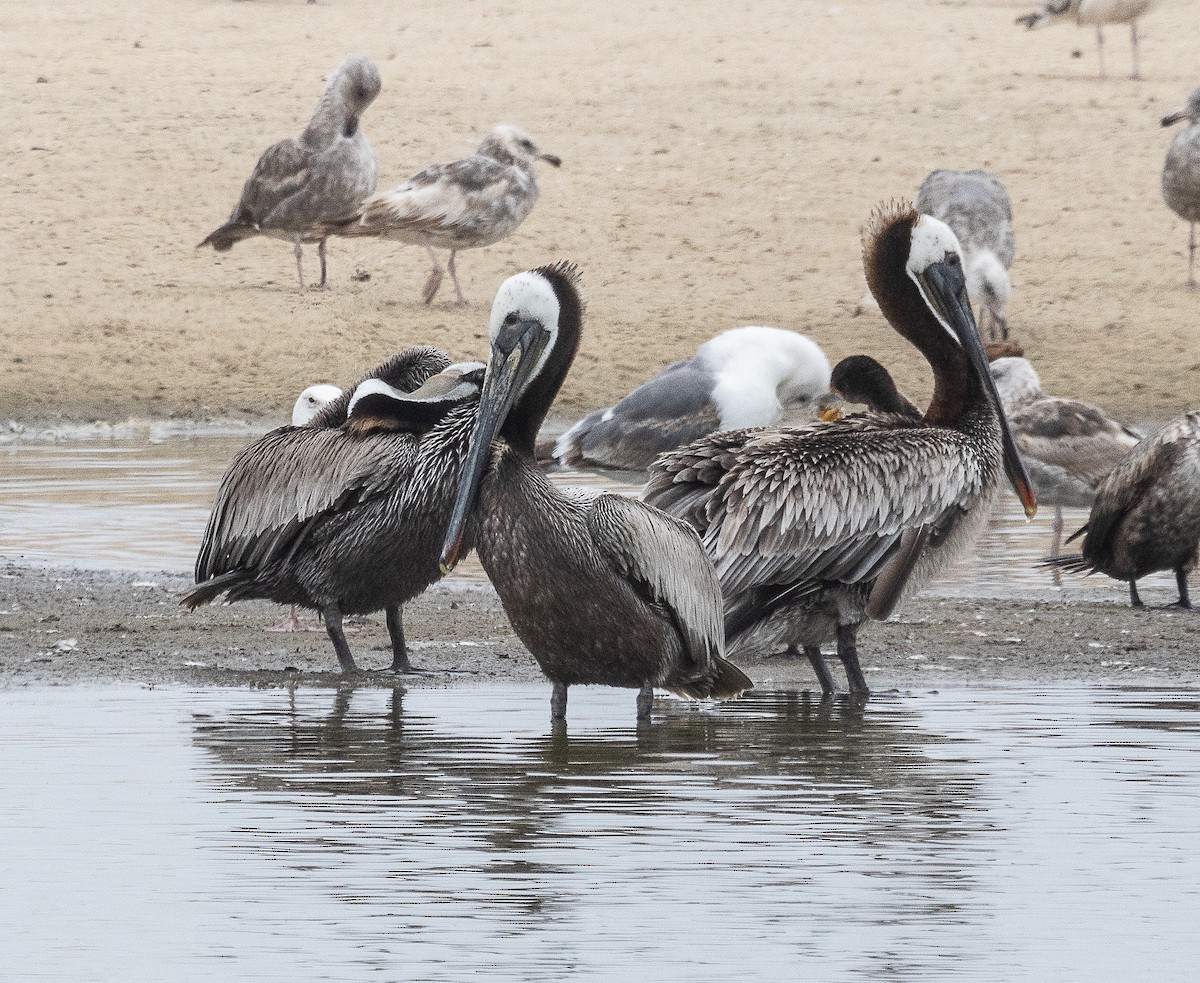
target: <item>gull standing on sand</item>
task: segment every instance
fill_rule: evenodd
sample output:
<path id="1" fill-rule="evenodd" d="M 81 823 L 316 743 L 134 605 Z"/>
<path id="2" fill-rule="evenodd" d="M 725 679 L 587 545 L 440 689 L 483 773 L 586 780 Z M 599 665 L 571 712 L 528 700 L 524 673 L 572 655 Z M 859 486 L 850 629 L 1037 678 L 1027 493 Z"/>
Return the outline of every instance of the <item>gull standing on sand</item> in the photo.
<path id="1" fill-rule="evenodd" d="M 555 443 L 554 456 L 563 465 L 589 464 L 629 470 L 646 470 L 657 456 L 719 430 L 776 425 L 787 411 L 814 400 L 829 389 L 830 363 L 819 345 L 795 331 L 763 326 L 747 326 L 727 330 L 707 341 L 692 358 L 674 363 L 609 408 L 593 412 L 569 428 Z"/>
<path id="2" fill-rule="evenodd" d="M 1011 289 L 1009 272 L 1015 256 L 1015 240 L 1012 222 L 1011 200 L 1004 185 L 997 176 L 984 170 L 958 171 L 940 169 L 929 173 L 918 190 L 915 205 L 918 212 L 930 215 L 946 223 L 954 232 L 961 246 L 969 298 L 979 316 L 978 326 L 984 339 L 994 341 L 1009 337 L 1005 312 Z"/>
<path id="3" fill-rule="evenodd" d="M 1094 25 L 1096 29 L 1100 79 L 1106 78 L 1103 49 L 1104 41 L 1102 25 L 1128 23 L 1131 31 L 1132 65 L 1131 79 L 1140 80 L 1137 19 L 1158 6 L 1160 0 L 1046 0 L 1037 11 L 1018 18 L 1016 22 L 1032 29 L 1043 27 L 1060 19 L 1071 18 L 1078 25 Z"/>
<path id="4" fill-rule="evenodd" d="M 1175 136 L 1166 157 L 1162 179 L 1162 194 L 1165 202 L 1175 213 L 1189 223 L 1188 287 L 1195 287 L 1194 260 L 1196 248 L 1195 225 L 1200 219 L 1200 87 L 1190 94 L 1185 108 L 1162 118 L 1162 126 L 1167 127 L 1186 119 L 1189 125 Z"/>
<path id="5" fill-rule="evenodd" d="M 332 74 L 310 122 L 301 135 L 274 144 L 261 155 L 228 222 L 210 234 L 197 248 L 209 245 L 222 253 L 243 239 L 264 235 L 293 242 L 299 280 L 303 290 L 302 242 L 317 242 L 320 262 L 320 289 L 327 286 L 325 245 L 333 226 L 352 219 L 365 199 L 374 191 L 378 177 L 375 155 L 360 127 L 360 117 L 381 91 L 381 78 L 375 65 L 364 55 L 347 60 Z"/>
<path id="6" fill-rule="evenodd" d="M 540 151 L 528 134 L 512 124 L 498 124 L 473 154 L 452 162 L 428 167 L 393 190 L 377 194 L 364 203 L 356 220 L 337 230 L 344 236 L 373 236 L 426 247 L 433 265 L 422 291 L 424 303 L 431 303 L 446 274 L 433 251 L 434 246 L 450 250 L 448 266 L 459 306 L 467 304 L 456 273 L 455 260 L 457 250 L 490 246 L 514 232 L 531 212 L 539 197 L 539 183 L 534 165 L 537 159 L 559 168 L 561 158 Z"/>

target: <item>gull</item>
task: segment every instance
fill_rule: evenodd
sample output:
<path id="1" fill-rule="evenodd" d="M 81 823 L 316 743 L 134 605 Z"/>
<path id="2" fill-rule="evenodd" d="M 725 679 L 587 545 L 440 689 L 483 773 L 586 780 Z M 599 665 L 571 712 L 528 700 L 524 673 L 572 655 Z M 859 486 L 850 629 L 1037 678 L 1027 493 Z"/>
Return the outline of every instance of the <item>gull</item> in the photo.
<path id="1" fill-rule="evenodd" d="M 260 234 L 293 242 L 299 280 L 303 290 L 302 242 L 317 242 L 321 273 L 318 288 L 327 287 L 325 246 L 333 226 L 352 219 L 375 188 L 378 176 L 375 155 L 360 127 L 361 115 L 379 94 L 382 82 L 376 66 L 367 58 L 359 55 L 344 62 L 331 76 L 309 124 L 299 137 L 283 140 L 269 147 L 260 157 L 229 220 L 200 243 L 197 248 L 210 245 L 218 252 L 227 251 L 237 242 Z"/>
<path id="2" fill-rule="evenodd" d="M 1196 248 L 1195 225 L 1200 219 L 1200 124 L 1200 88 L 1196 88 L 1189 97 L 1185 109 L 1162 118 L 1162 126 L 1167 127 L 1186 119 L 1189 125 L 1175 136 L 1166 157 L 1162 178 L 1162 193 L 1165 203 L 1178 215 L 1189 223 L 1189 243 L 1188 286 L 1195 287 L 1194 260 Z"/>
<path id="3" fill-rule="evenodd" d="M 433 265 L 422 291 L 424 303 L 431 303 L 446 274 L 433 251 L 434 246 L 450 250 L 448 266 L 459 306 L 466 304 L 454 265 L 457 250 L 490 246 L 514 232 L 531 212 L 539 197 L 539 183 L 534 165 L 537 159 L 559 168 L 560 157 L 541 152 L 527 133 L 511 124 L 498 124 L 473 154 L 452 162 L 431 166 L 394 189 L 374 195 L 363 204 L 357 218 L 337 231 L 345 236 L 372 236 L 426 247 Z"/>
<path id="4" fill-rule="evenodd" d="M 1096 29 L 1100 79 L 1106 78 L 1103 51 L 1104 38 L 1102 28 L 1104 24 L 1129 23 L 1131 32 L 1132 64 L 1131 79 L 1140 80 L 1137 20 L 1158 5 L 1159 0 L 1046 0 L 1038 10 L 1018 18 L 1016 22 L 1032 29 L 1045 26 L 1062 18 L 1070 17 L 1079 25 L 1094 25 Z"/>

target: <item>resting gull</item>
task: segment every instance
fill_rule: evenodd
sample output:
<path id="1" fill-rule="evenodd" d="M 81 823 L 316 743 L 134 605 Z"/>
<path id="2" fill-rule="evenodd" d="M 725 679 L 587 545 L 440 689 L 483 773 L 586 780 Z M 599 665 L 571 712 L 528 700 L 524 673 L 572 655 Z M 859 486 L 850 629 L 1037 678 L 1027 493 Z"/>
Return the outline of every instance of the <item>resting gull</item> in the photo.
<path id="1" fill-rule="evenodd" d="M 828 392 L 831 365 L 819 346 L 800 333 L 773 327 L 747 326 L 728 330 L 707 341 L 691 359 L 674 363 L 622 399 L 616 406 L 592 413 L 567 430 L 554 445 L 554 456 L 564 465 L 588 464 L 628 470 L 646 470 L 658 455 L 720 430 L 778 424 L 785 412 Z"/>
<path id="2" fill-rule="evenodd" d="M 1164 117 L 1161 124 L 1165 127 L 1186 119 L 1189 125 L 1175 136 L 1166 157 L 1162 179 L 1162 194 L 1165 202 L 1175 213 L 1189 223 L 1189 244 L 1188 285 L 1195 288 L 1194 259 L 1196 248 L 1195 225 L 1200 219 L 1200 87 L 1191 93 L 1184 109 Z"/>
<path id="3" fill-rule="evenodd" d="M 937 218 L 951 227 L 962 246 L 968 294 L 979 318 L 978 327 L 985 340 L 996 340 L 1009 337 L 1005 311 L 1011 290 L 1009 273 L 1015 254 L 1011 201 L 1003 184 L 996 175 L 981 169 L 963 172 L 940 169 L 929 173 L 918 190 L 915 205 L 917 211 Z"/>
<path id="4" fill-rule="evenodd" d="M 534 165 L 537 159 L 559 168 L 560 157 L 541 152 L 527 133 L 510 124 L 498 124 L 473 154 L 452 162 L 428 167 L 394 190 L 378 193 L 364 203 L 356 220 L 337 230 L 340 235 L 377 237 L 427 247 L 433 266 L 423 288 L 423 302 L 432 303 L 446 273 L 433 251 L 434 246 L 450 249 L 448 267 L 459 305 L 467 304 L 454 268 L 457 250 L 490 246 L 514 232 L 530 213 L 539 197 L 539 183 Z"/>
<path id="5" fill-rule="evenodd" d="M 1106 78 L 1103 50 L 1103 24 L 1129 23 L 1131 31 L 1132 63 L 1131 79 L 1141 79 L 1138 58 L 1138 38 L 1137 19 L 1159 5 L 1159 0 L 1045 0 L 1037 11 L 1018 18 L 1016 22 L 1032 29 L 1043 27 L 1062 19 L 1071 18 L 1078 25 L 1094 25 L 1096 29 L 1100 78 Z"/>
<path id="6" fill-rule="evenodd" d="M 310 423 L 319 412 L 340 397 L 343 391 L 339 387 L 328 384 L 318 384 L 307 387 L 301 394 L 294 405 L 291 417 L 292 426 L 304 426 Z"/>
<path id="7" fill-rule="evenodd" d="M 300 285 L 303 290 L 302 242 L 317 242 L 321 273 L 319 287 L 327 287 L 325 245 L 333 226 L 352 219 L 375 188 L 378 175 L 374 153 L 360 127 L 360 117 L 382 89 L 378 70 L 368 58 L 361 56 L 348 59 L 332 74 L 307 129 L 298 137 L 278 142 L 267 149 L 259 159 L 228 222 L 213 232 L 197 248 L 209 245 L 220 252 L 229 250 L 237 242 L 260 234 L 293 242 Z"/>

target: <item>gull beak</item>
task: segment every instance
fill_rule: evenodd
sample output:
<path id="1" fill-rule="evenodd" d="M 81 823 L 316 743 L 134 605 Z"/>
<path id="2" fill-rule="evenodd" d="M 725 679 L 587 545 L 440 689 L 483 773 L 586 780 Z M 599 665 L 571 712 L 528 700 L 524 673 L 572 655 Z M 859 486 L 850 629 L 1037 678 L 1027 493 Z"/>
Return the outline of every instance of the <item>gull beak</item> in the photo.
<path id="1" fill-rule="evenodd" d="M 561 158 L 555 155 L 549 154 L 539 154 L 538 159 L 556 168 L 561 167 Z"/>

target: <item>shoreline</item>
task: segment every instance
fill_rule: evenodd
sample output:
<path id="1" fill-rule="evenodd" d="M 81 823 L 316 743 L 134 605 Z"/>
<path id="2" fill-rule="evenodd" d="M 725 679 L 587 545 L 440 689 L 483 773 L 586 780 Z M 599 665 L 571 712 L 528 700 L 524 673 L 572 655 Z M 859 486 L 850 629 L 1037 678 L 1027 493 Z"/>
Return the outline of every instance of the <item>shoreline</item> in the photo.
<path id="1" fill-rule="evenodd" d="M 412 661 L 425 672 L 398 677 L 385 672 L 346 678 L 339 673 L 327 636 L 310 613 L 306 621 L 316 630 L 275 634 L 264 630 L 284 617 L 285 607 L 262 601 L 207 607 L 188 613 L 177 600 L 191 581 L 187 576 L 29 566 L 0 560 L 0 690 L 50 685 L 341 686 L 428 687 L 545 681 L 534 661 L 510 630 L 495 592 L 488 586 L 439 583 L 404 608 Z M 1200 654 L 1195 650 L 1200 612 L 1133 608 L 1110 603 L 946 598 L 928 594 L 914 598 L 894 621 L 866 626 L 860 636 L 860 654 L 872 689 L 879 691 L 920 687 L 1031 684 L 1148 685 L 1200 688 Z M 738 662 L 760 688 L 818 689 L 808 661 L 772 657 Z M 348 641 L 364 670 L 390 664 L 387 633 L 381 613 L 362 620 Z"/>

